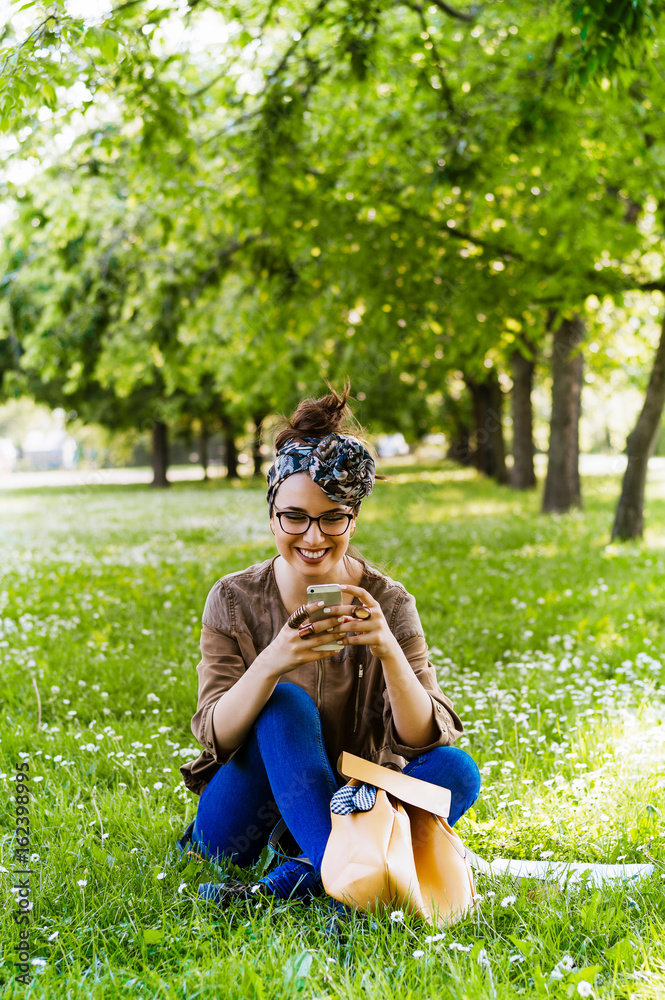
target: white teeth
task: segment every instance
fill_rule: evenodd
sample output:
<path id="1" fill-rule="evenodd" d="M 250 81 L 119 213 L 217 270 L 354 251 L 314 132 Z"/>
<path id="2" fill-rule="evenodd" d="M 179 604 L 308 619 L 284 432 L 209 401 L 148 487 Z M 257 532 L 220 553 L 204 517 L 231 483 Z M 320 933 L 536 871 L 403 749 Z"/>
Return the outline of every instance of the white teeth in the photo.
<path id="1" fill-rule="evenodd" d="M 302 550 L 297 550 L 306 557 L 304 558 L 314 559 L 319 558 L 326 550 L 321 550 L 315 553 L 306 553 Z"/>

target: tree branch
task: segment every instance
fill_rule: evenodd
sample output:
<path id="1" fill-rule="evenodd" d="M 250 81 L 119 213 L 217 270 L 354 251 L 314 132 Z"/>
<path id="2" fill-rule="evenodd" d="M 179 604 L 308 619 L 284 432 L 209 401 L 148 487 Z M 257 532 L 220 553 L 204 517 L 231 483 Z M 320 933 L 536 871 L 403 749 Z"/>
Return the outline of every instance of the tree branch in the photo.
<path id="1" fill-rule="evenodd" d="M 446 104 L 451 115 L 455 115 L 455 108 L 452 96 L 452 92 L 447 81 L 444 70 L 442 61 L 433 39 L 430 34 L 429 38 L 432 54 L 434 58 L 434 64 L 439 72 L 442 86 L 441 88 Z M 427 22 L 421 5 L 404 0 L 405 5 L 415 11 L 418 15 L 420 20 L 423 33 L 429 34 Z"/>
<path id="2" fill-rule="evenodd" d="M 554 39 L 552 45 L 548 59 L 545 68 L 545 74 L 541 92 L 544 95 L 552 82 L 553 78 L 553 70 L 555 65 L 558 52 L 562 45 L 564 40 L 563 32 L 559 32 Z"/>
<path id="3" fill-rule="evenodd" d="M 328 4 L 328 0 L 319 0 L 310 20 L 306 27 L 304 27 L 302 32 L 299 32 L 299 38 L 295 40 L 283 56 L 275 70 L 267 74 L 268 79 L 270 82 L 279 75 L 286 65 L 289 59 L 300 43 L 312 29 L 316 23 L 318 15 Z"/>
<path id="4" fill-rule="evenodd" d="M 481 8 L 480 7 L 474 8 L 473 12 L 469 14 L 457 10 L 442 0 L 431 0 L 432 3 L 449 16 L 467 23 L 472 23 L 476 18 L 477 14 Z"/>
<path id="5" fill-rule="evenodd" d="M 215 85 L 220 80 L 227 76 L 227 68 L 206 84 L 194 91 L 187 93 L 186 95 L 188 99 L 193 99 L 199 97 Z"/>
<path id="6" fill-rule="evenodd" d="M 489 242 L 466 231 L 455 228 L 446 228 L 439 230 L 450 237 L 471 243 L 507 259 L 524 260 L 523 256 L 510 248 L 498 246 Z M 404 216 L 415 217 L 421 221 L 430 224 L 440 225 L 440 221 L 430 216 L 419 213 L 410 207 L 406 208 L 398 200 L 389 198 L 384 194 L 383 199 L 401 212 Z"/>
<path id="7" fill-rule="evenodd" d="M 120 4 L 116 7 L 111 10 L 110 14 L 110 18 L 112 18 L 117 14 L 122 12 L 143 2 L 143 0 L 126 0 L 126 2 Z"/>
<path id="8" fill-rule="evenodd" d="M 264 98 L 271 84 L 283 70 L 292 54 L 314 26 L 318 15 L 328 5 L 328 0 L 320 0 L 309 22 L 284 55 L 275 69 L 266 74 L 267 84 L 255 97 L 259 101 Z M 201 142 L 199 148 L 201 148 L 227 132 L 261 114 L 262 107 L 260 103 L 254 110 L 241 115 L 223 128 L 213 133 Z M 313 84 L 332 68 L 332 62 L 310 81 L 305 93 L 306 97 Z M 242 95 L 240 105 L 244 103 L 246 95 Z M 297 82 L 299 83 L 308 77 L 301 77 Z"/>
<path id="9" fill-rule="evenodd" d="M 18 54 L 31 39 L 45 28 L 49 21 L 54 20 L 58 23 L 58 19 L 56 15 L 50 14 L 18 45 L 11 48 L 10 49 L 0 68 L 0 77 L 4 72 L 5 68 L 9 60 L 14 54 Z"/>

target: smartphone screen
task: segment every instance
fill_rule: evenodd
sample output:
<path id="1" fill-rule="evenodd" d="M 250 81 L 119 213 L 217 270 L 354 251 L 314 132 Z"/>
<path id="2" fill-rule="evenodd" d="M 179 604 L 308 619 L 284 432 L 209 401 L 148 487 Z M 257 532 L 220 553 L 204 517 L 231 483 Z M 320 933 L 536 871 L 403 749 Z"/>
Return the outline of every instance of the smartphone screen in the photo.
<path id="1" fill-rule="evenodd" d="M 309 617 L 311 621 L 317 621 L 326 618 L 331 618 L 331 625 L 333 621 L 330 615 L 324 614 L 324 608 L 342 604 L 342 595 L 341 588 L 336 584 L 322 584 L 320 585 L 311 585 L 307 587 L 308 602 L 323 600 L 325 603 L 323 607 L 317 609 L 311 613 Z M 319 646 L 318 649 L 327 650 L 333 650 L 338 652 L 343 648 L 331 643 Z"/>

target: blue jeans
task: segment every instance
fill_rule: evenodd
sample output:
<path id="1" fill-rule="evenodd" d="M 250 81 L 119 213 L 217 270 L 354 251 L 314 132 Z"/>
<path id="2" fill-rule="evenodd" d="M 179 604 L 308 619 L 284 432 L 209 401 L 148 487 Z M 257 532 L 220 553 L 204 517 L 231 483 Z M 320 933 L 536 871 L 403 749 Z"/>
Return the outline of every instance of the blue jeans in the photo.
<path id="1" fill-rule="evenodd" d="M 230 860 L 243 868 L 257 861 L 273 827 L 282 817 L 297 843 L 319 873 L 326 844 L 331 830 L 330 798 L 345 782 L 331 765 L 324 744 L 319 713 L 313 700 L 304 690 L 289 682 L 280 682 L 257 718 L 244 744 L 229 762 L 219 769 L 201 793 L 192 832 L 192 841 L 213 861 Z M 438 747 L 411 759 L 404 768 L 405 773 L 451 789 L 450 826 L 454 824 L 478 797 L 481 781 L 477 765 L 465 751 L 454 747 Z"/>

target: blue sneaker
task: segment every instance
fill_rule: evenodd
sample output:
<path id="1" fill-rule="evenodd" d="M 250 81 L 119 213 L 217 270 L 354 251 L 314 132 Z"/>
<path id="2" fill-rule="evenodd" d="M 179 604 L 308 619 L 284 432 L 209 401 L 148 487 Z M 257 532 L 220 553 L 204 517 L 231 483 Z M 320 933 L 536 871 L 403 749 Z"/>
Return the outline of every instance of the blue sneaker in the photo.
<path id="1" fill-rule="evenodd" d="M 258 884 L 264 886 L 274 895 L 280 898 L 305 899 L 321 895 L 324 891 L 320 876 L 314 869 L 312 865 L 298 860 L 286 860 L 269 874 L 259 879 Z"/>
<path id="2" fill-rule="evenodd" d="M 288 860 L 255 883 L 246 883 L 238 881 L 200 883 L 198 890 L 198 897 L 226 908 L 234 903 L 256 902 L 262 897 L 308 900 L 323 893 L 323 887 L 319 876 L 310 865 L 299 861 Z"/>

